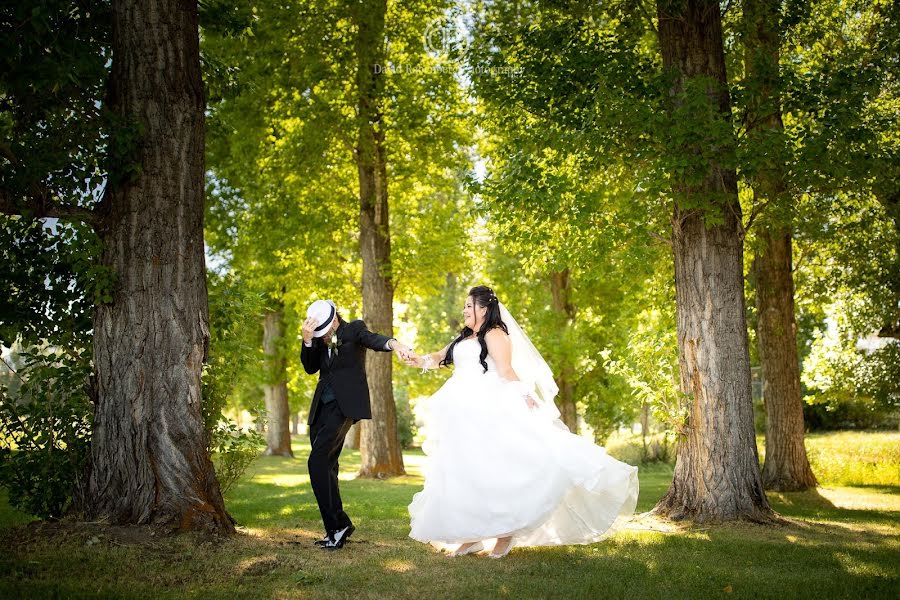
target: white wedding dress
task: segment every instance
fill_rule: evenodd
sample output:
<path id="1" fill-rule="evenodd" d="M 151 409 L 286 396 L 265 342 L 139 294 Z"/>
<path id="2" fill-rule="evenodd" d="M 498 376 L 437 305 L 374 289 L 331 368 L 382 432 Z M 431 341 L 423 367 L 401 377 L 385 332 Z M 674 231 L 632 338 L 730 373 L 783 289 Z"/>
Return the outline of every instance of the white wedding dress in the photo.
<path id="1" fill-rule="evenodd" d="M 559 412 L 528 408 L 519 388 L 499 377 L 494 361 L 488 356 L 486 374 L 479 360 L 481 346 L 476 338 L 458 342 L 453 351 L 454 373 L 433 396 L 421 402 L 416 412 L 424 424 L 426 462 L 424 489 L 414 496 L 408 508 L 411 518 L 410 538 L 442 548 L 467 542 L 512 536 L 512 547 L 592 543 L 609 535 L 624 524 L 635 509 L 638 493 L 637 468 L 610 457 L 602 447 L 571 433 L 557 417 Z"/>

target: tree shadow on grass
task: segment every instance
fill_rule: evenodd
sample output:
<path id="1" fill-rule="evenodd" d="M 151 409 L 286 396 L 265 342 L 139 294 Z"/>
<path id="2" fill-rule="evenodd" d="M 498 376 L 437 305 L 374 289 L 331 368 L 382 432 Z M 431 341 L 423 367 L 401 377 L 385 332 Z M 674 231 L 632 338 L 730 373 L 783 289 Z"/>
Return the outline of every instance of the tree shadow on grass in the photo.
<path id="1" fill-rule="evenodd" d="M 900 524 L 900 511 L 896 510 L 875 508 L 870 505 L 864 508 L 837 505 L 833 498 L 840 497 L 830 493 L 830 488 L 817 488 L 800 492 L 766 492 L 773 508 L 783 516 L 794 519 L 825 519 L 835 521 L 892 521 Z M 876 495 L 883 494 L 882 503 L 900 490 L 892 486 L 872 486 L 865 489 Z M 852 494 L 851 499 L 856 502 L 861 502 L 857 494 Z"/>
<path id="2" fill-rule="evenodd" d="M 27 592 L 23 597 L 45 597 L 61 592 L 71 596 L 94 594 L 122 597 L 146 595 L 179 597 L 194 589 L 201 597 L 260 598 L 285 597 L 344 598 L 588 598 L 695 598 L 731 592 L 737 597 L 772 598 L 895 597 L 897 588 L 897 538 L 876 530 L 853 531 L 848 524 L 804 523 L 770 527 L 747 524 L 658 530 L 625 530 L 604 541 L 593 545 L 516 549 L 500 562 L 479 555 L 450 559 L 406 537 L 406 522 L 392 515 L 403 506 L 386 510 L 378 518 L 368 517 L 343 551 L 329 553 L 313 547 L 312 541 L 318 534 L 318 514 L 293 524 L 295 517 L 263 517 L 242 534 L 212 542 L 191 535 L 144 541 L 110 540 L 107 535 L 91 545 L 91 530 L 61 535 L 61 530 L 27 544 L 13 545 L 1 564 L 10 576 L 0 582 L 0 590 Z M 262 485 L 259 496 L 290 503 L 298 499 L 277 486 Z M 352 492 L 370 495 L 364 485 Z M 315 510 L 310 499 L 306 511 Z M 268 514 L 279 512 L 268 505 Z"/>
<path id="3" fill-rule="evenodd" d="M 257 528 L 267 528 L 302 524 L 308 527 L 321 528 L 321 520 L 316 499 L 307 480 L 302 483 L 283 485 L 277 483 L 256 481 L 241 483 L 226 499 L 226 508 L 240 525 Z M 415 493 L 421 489 L 420 483 L 412 478 L 398 478 L 393 480 L 381 481 L 360 479 L 340 481 L 340 486 L 345 509 L 354 521 L 367 520 L 400 520 L 408 527 L 407 506 Z"/>
<path id="4" fill-rule="evenodd" d="M 725 526 L 668 535 L 645 533 L 623 533 L 601 543 L 585 546 L 516 549 L 500 562 L 477 555 L 452 559 L 436 554 L 429 547 L 406 540 L 381 539 L 370 545 L 352 545 L 339 555 L 308 554 L 307 570 L 315 574 L 309 590 L 314 596 L 337 597 L 364 590 L 367 597 L 416 598 L 431 597 L 476 598 L 497 597 L 524 598 L 570 598 L 595 597 L 618 598 L 694 598 L 734 591 L 738 596 L 771 598 L 798 597 L 878 597 L 896 589 L 896 565 L 890 552 L 825 529 L 813 531 L 814 538 L 793 541 L 784 535 L 791 527 Z"/>

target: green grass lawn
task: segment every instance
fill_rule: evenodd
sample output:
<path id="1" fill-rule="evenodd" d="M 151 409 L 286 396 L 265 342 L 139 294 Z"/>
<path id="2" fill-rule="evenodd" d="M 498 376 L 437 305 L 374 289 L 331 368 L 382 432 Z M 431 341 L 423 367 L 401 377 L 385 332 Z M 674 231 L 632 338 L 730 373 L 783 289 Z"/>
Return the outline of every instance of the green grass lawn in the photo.
<path id="1" fill-rule="evenodd" d="M 422 453 L 410 452 L 404 455 L 409 476 L 384 481 L 354 480 L 359 458 L 357 452 L 349 452 L 342 463 L 342 489 L 346 506 L 358 530 L 344 551 L 330 553 L 313 548 L 312 541 L 321 535 L 319 515 L 307 479 L 305 459 L 309 447 L 305 438 L 294 439 L 295 460 L 262 456 L 226 497 L 228 509 L 241 526 L 239 535 L 221 541 L 192 534 L 165 538 L 147 537 L 145 530 L 69 524 L 27 523 L 28 517 L 9 508 L 4 494 L 0 496 L 0 535 L 5 550 L 0 557 L 0 598 L 99 597 L 132 598 L 590 598 L 694 598 L 716 596 L 754 598 L 900 598 L 900 480 L 878 485 L 836 485 L 822 478 L 823 486 L 814 492 L 769 495 L 772 505 L 791 524 L 767 527 L 744 524 L 690 529 L 644 516 L 605 542 L 589 545 L 515 550 L 501 562 L 471 555 L 452 560 L 409 538 L 407 504 L 421 485 Z M 648 511 L 665 491 L 671 478 L 671 466 L 659 465 L 640 469 L 641 489 L 638 511 Z M 897 434 L 870 434 L 878 437 L 851 440 L 830 433 L 836 443 L 831 455 L 862 442 L 893 443 Z M 827 446 L 828 435 L 816 444 Z"/>

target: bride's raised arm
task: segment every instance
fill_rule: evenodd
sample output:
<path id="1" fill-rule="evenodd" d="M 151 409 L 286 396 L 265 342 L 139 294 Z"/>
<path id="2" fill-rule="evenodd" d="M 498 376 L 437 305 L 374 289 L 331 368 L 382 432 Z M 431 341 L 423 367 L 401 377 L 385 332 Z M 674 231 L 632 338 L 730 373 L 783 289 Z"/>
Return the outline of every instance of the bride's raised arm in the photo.
<path id="1" fill-rule="evenodd" d="M 485 340 L 489 354 L 496 364 L 499 376 L 515 386 L 530 408 L 534 408 L 537 404 L 531 394 L 531 387 L 522 382 L 514 370 L 511 363 L 512 353 L 512 347 L 509 335 L 500 328 L 496 328 L 486 333 Z"/>
<path id="2" fill-rule="evenodd" d="M 424 369 L 436 369 L 440 368 L 440 364 L 445 358 L 448 350 L 452 342 L 446 345 L 443 349 L 423 356 L 414 356 L 406 363 L 412 366 Z"/>

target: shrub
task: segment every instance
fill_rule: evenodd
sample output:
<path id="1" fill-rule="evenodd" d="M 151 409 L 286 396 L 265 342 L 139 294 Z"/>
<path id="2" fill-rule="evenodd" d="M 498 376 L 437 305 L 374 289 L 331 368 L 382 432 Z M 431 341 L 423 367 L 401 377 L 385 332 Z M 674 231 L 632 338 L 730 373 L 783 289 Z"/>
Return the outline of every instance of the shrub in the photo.
<path id="1" fill-rule="evenodd" d="M 88 360 L 82 355 L 47 348 L 18 354 L 23 364 L 17 370 L 10 367 L 0 387 L 0 483 L 8 490 L 10 504 L 23 511 L 42 518 L 59 519 L 74 506 L 75 489 L 80 489 L 89 456 L 92 412 L 92 406 L 87 391 L 90 369 Z"/>
<path id="2" fill-rule="evenodd" d="M 260 454 L 261 449 L 265 444 L 265 439 L 263 435 L 253 429 L 241 430 L 233 423 L 228 421 L 222 421 L 210 433 L 210 443 L 211 455 L 222 494 L 226 493 Z"/>
<path id="3" fill-rule="evenodd" d="M 676 441 L 673 432 L 660 432 L 644 437 L 639 434 L 617 432 L 608 438 L 605 448 L 610 456 L 632 465 L 645 465 L 655 463 L 674 464 L 676 451 Z"/>

